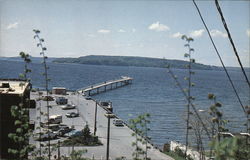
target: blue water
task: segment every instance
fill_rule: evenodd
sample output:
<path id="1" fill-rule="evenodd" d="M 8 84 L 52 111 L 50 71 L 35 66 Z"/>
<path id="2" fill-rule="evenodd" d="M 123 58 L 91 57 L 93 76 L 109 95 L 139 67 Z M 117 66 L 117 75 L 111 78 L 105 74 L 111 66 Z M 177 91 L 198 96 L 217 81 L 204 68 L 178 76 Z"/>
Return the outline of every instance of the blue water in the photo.
<path id="1" fill-rule="evenodd" d="M 147 112 L 151 114 L 150 135 L 154 144 L 162 146 L 165 143 L 173 139 L 184 143 L 185 127 L 185 113 L 186 101 L 174 81 L 167 72 L 167 70 L 162 68 L 138 67 L 99 66 L 95 65 L 67 64 L 61 64 L 49 63 L 49 78 L 51 78 L 50 87 L 57 86 L 65 87 L 68 89 L 73 90 L 91 85 L 97 83 L 117 78 L 123 75 L 134 77 L 133 84 L 114 90 L 94 96 L 95 99 L 102 100 L 112 100 L 114 111 L 118 116 L 127 121 L 139 114 Z M 199 70 L 195 70 L 195 74 L 192 81 L 197 85 L 192 88 L 192 95 L 196 97 L 195 104 L 198 109 L 208 109 L 211 103 L 207 98 L 207 93 L 213 93 L 217 96 L 217 100 L 223 104 L 222 110 L 224 114 L 224 118 L 230 121 L 227 127 L 232 131 L 238 132 L 244 129 L 243 124 L 246 120 L 242 110 L 230 85 L 224 72 L 220 71 Z M 240 71 L 230 71 L 231 76 L 244 105 L 250 105 L 250 91 Z M 0 61 L 0 78 L 18 78 L 18 74 L 23 71 L 23 62 L 16 62 Z M 34 63 L 29 66 L 32 70 L 30 76 L 32 81 L 33 87 L 43 88 L 44 77 L 42 75 L 43 69 L 41 64 Z M 174 69 L 173 71 L 177 76 L 183 86 L 186 86 L 187 82 L 182 79 L 186 76 L 187 71 L 182 69 Z"/>

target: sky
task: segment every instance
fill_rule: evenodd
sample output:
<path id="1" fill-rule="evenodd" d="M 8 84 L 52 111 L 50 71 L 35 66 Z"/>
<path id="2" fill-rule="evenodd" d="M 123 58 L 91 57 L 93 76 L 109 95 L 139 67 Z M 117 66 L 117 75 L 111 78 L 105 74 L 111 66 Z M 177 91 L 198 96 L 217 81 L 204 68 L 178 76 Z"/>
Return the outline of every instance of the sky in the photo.
<path id="1" fill-rule="evenodd" d="M 191 56 L 199 63 L 222 66 L 215 51 L 212 46 L 207 33 L 191 0 L 101 0 L 29 0 L 0 0 L 0 55 L 5 57 L 18 56 L 20 50 L 28 53 L 32 56 L 39 57 L 40 49 L 36 47 L 37 41 L 32 37 L 34 36 L 33 29 L 39 29 L 41 32 L 40 36 L 45 39 L 45 45 L 47 48 L 46 56 L 51 57 L 77 57 L 89 55 L 104 55 L 135 56 L 185 60 L 184 55 L 188 50 L 183 46 L 186 42 L 180 38 L 184 34 L 194 39 L 190 46 L 196 50 Z M 250 48 L 250 1 L 221 0 L 220 3 L 223 13 L 242 62 L 245 67 L 250 67 L 249 52 Z M 239 66 L 235 55 L 229 41 L 213 0 L 199 0 L 197 3 L 205 20 L 226 66 Z"/>

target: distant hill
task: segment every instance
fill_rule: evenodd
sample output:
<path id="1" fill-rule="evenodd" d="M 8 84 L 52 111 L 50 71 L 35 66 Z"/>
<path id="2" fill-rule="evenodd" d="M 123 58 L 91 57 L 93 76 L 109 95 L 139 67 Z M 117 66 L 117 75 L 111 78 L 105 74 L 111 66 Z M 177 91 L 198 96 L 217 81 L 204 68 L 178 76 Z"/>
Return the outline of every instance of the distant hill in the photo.
<path id="1" fill-rule="evenodd" d="M 14 61 L 21 62 L 22 61 L 23 63 L 23 59 L 20 57 L 0 57 L 0 60 L 10 61 Z M 34 63 L 38 63 L 42 62 L 43 58 L 41 57 L 30 57 L 32 62 Z M 57 58 L 49 57 L 47 60 L 47 62 L 51 62 L 55 60 Z"/>
<path id="2" fill-rule="evenodd" d="M 128 66 L 149 67 L 158 67 L 163 68 L 169 65 L 173 68 L 181 68 L 179 69 L 185 68 L 185 66 L 189 63 L 188 61 L 176 60 L 172 60 L 156 58 L 139 57 L 125 56 L 112 56 L 92 55 L 88 55 L 90 56 L 85 56 L 77 58 L 58 58 L 54 60 L 53 61 L 53 62 L 58 63 L 75 63 L 82 64 L 97 65 L 101 65 L 122 66 Z M 192 65 L 193 69 L 199 69 L 210 70 L 219 69 L 219 67 L 201 64 L 199 63 L 195 63 Z"/>

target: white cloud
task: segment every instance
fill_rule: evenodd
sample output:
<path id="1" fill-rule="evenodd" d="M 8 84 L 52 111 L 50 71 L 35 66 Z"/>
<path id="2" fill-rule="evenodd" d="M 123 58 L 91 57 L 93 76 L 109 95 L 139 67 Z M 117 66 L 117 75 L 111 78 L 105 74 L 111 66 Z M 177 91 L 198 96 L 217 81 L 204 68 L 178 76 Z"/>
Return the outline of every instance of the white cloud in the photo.
<path id="1" fill-rule="evenodd" d="M 97 37 L 93 34 L 88 34 L 87 36 L 92 38 Z"/>
<path id="2" fill-rule="evenodd" d="M 152 24 L 147 28 L 150 30 L 159 31 L 157 32 L 162 31 L 166 31 L 171 29 L 167 26 L 158 22 L 156 22 Z"/>
<path id="3" fill-rule="evenodd" d="M 6 27 L 7 30 L 12 29 L 13 29 L 17 28 L 19 23 L 17 22 L 10 24 Z"/>
<path id="4" fill-rule="evenodd" d="M 246 49 L 245 48 L 242 52 L 243 54 L 248 55 L 249 55 L 250 51 Z"/>
<path id="5" fill-rule="evenodd" d="M 132 30 L 133 33 L 137 31 L 136 30 L 134 27 Z"/>
<path id="6" fill-rule="evenodd" d="M 142 44 L 137 45 L 141 48 L 143 48 L 145 46 Z"/>
<path id="7" fill-rule="evenodd" d="M 121 29 L 119 29 L 118 32 L 122 33 L 127 32 L 125 30 Z"/>
<path id="8" fill-rule="evenodd" d="M 113 45 L 116 49 L 117 48 L 121 47 L 121 44 L 115 44 Z"/>
<path id="9" fill-rule="evenodd" d="M 247 36 L 250 37 L 250 29 L 247 29 L 246 32 Z"/>
<path id="10" fill-rule="evenodd" d="M 184 34 L 182 34 L 179 32 L 175 33 L 170 36 L 173 38 L 179 38 Z"/>
<path id="11" fill-rule="evenodd" d="M 111 32 L 110 30 L 102 29 L 101 29 L 97 31 L 98 33 L 107 34 Z"/>
<path id="12" fill-rule="evenodd" d="M 202 36 L 205 30 L 203 29 L 199 29 L 201 30 L 195 30 L 191 32 L 190 31 L 190 36 L 193 38 L 197 38 Z"/>
<path id="13" fill-rule="evenodd" d="M 227 34 L 215 29 L 213 30 L 211 30 L 210 33 L 212 37 L 221 37 L 226 38 L 227 36 Z"/>

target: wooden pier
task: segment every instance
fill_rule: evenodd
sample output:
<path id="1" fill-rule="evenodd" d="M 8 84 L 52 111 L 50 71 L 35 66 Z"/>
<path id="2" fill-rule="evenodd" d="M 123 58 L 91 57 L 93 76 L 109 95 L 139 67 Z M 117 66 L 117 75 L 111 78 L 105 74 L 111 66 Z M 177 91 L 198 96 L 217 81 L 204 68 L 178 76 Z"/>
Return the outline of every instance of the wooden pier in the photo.
<path id="1" fill-rule="evenodd" d="M 89 96 L 97 94 L 104 92 L 107 92 L 105 91 L 110 90 L 118 88 L 123 86 L 128 85 L 132 83 L 133 78 L 125 76 L 122 76 L 120 79 L 112 80 L 104 82 L 90 86 L 80 89 L 77 90 L 77 92 L 78 92 L 85 95 Z"/>

